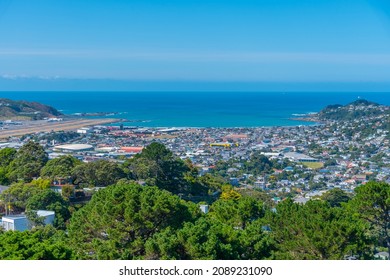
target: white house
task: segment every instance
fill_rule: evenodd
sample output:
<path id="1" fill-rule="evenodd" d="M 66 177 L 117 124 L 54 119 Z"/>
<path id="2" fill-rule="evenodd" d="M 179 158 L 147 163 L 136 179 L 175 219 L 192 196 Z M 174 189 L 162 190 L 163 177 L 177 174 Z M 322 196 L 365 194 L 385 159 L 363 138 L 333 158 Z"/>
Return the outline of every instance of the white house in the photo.
<path id="1" fill-rule="evenodd" d="M 25 215 L 12 215 L 8 216 L 4 216 L 2 219 L 2 227 L 7 231 L 11 230 L 24 231 L 29 229 L 28 221 Z"/>
<path id="2" fill-rule="evenodd" d="M 31 224 L 29 220 L 27 219 L 26 215 L 11 215 L 7 216 L 3 216 L 0 225 L 7 231 L 12 230 L 23 231 L 31 229 Z M 53 224 L 55 216 L 55 212 L 53 211 L 39 210 L 37 212 L 38 217 L 44 217 L 43 221 L 45 225 L 49 224 Z"/>
<path id="3" fill-rule="evenodd" d="M 209 205 L 200 205 L 200 210 L 205 214 L 207 214 L 209 211 Z"/>

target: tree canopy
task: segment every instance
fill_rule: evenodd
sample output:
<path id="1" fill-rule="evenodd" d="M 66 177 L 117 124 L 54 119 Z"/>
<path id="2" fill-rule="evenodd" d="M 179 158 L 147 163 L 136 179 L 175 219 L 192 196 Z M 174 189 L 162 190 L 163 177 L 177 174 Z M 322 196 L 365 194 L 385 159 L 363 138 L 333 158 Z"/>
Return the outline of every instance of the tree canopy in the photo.
<path id="1" fill-rule="evenodd" d="M 19 212 L 23 212 L 26 208 L 27 202 L 29 198 L 36 194 L 43 191 L 40 187 L 29 184 L 26 184 L 22 182 L 18 183 L 16 183 L 12 185 L 6 190 L 1 194 L 1 198 L 11 209 L 12 210 L 17 213 Z"/>
<path id="2" fill-rule="evenodd" d="M 69 203 L 63 199 L 61 195 L 49 189 L 37 193 L 31 196 L 27 201 L 26 210 L 47 210 L 55 212 L 55 219 L 53 224 L 56 228 L 60 228 L 64 229 L 66 221 L 70 218 Z"/>
<path id="3" fill-rule="evenodd" d="M 127 185 L 122 185 L 118 184 L 107 188 L 96 193 L 88 204 L 73 215 L 70 222 L 69 229 L 69 236 L 79 258 L 96 259 L 134 259 L 141 258 L 145 252 L 145 242 L 155 234 L 169 227 L 174 228 L 179 228 L 183 222 L 193 220 L 195 213 L 199 213 L 198 209 L 185 202 L 178 197 L 156 187 L 144 187 L 135 184 Z"/>
<path id="4" fill-rule="evenodd" d="M 43 228 L 37 228 L 30 231 L 23 231 L 25 232 L 16 231 L 0 232 L 0 260 L 68 260 L 73 259 L 73 251 L 67 246 L 64 232 L 59 232 L 50 226 Z"/>
<path id="5" fill-rule="evenodd" d="M 76 165 L 72 172 L 72 176 L 74 177 L 74 183 L 86 187 L 103 187 L 108 186 L 114 184 L 122 178 L 126 178 L 126 174 L 123 170 L 117 163 L 104 160 L 97 161 L 84 164 Z"/>
<path id="6" fill-rule="evenodd" d="M 328 191 L 321 196 L 321 199 L 326 201 L 333 207 L 340 207 L 342 203 L 344 203 L 348 202 L 351 198 L 352 197 L 342 190 L 338 188 L 335 188 Z"/>
<path id="7" fill-rule="evenodd" d="M 22 180 L 26 182 L 30 182 L 34 178 L 39 177 L 41 169 L 45 165 L 48 160 L 48 156 L 43 147 L 37 143 L 30 141 L 18 150 L 14 159 L 10 164 L 10 178 L 14 181 L 18 180 Z"/>
<path id="8" fill-rule="evenodd" d="M 60 179 L 72 178 L 73 173 L 72 172 L 74 168 L 82 163 L 81 161 L 70 155 L 65 155 L 67 156 L 62 156 L 48 161 L 46 165 L 42 168 L 41 172 L 41 176 L 46 178 L 50 178 L 51 180 Z"/>
<path id="9" fill-rule="evenodd" d="M 380 243 L 387 247 L 390 253 L 390 185 L 382 182 L 368 182 L 367 184 L 359 186 L 355 190 L 356 194 L 350 204 L 352 209 L 357 212 L 360 217 L 366 221 L 369 222 L 372 227 L 374 233 L 377 237 Z"/>
<path id="10" fill-rule="evenodd" d="M 276 249 L 274 252 L 274 258 L 279 259 L 294 259 L 298 260 L 313 259 L 323 260 L 328 259 L 342 259 L 347 255 L 357 255 L 361 258 L 367 258 L 370 251 L 370 240 L 367 234 L 367 228 L 366 223 L 349 214 L 344 208 L 332 207 L 325 202 L 317 200 L 307 202 L 304 206 L 296 203 L 289 199 L 277 205 L 275 213 L 269 213 L 267 220 L 272 231 L 272 236 L 275 241 Z"/>
<path id="11" fill-rule="evenodd" d="M 126 165 L 135 180 L 145 180 L 148 185 L 154 185 L 158 187 L 169 191 L 175 194 L 192 194 L 207 193 L 207 189 L 203 188 L 202 184 L 194 185 L 195 181 L 190 183 L 185 176 L 187 172 L 191 172 L 191 168 L 183 161 L 173 155 L 173 153 L 162 144 L 154 142 L 143 149 L 143 151 L 127 162 Z"/>

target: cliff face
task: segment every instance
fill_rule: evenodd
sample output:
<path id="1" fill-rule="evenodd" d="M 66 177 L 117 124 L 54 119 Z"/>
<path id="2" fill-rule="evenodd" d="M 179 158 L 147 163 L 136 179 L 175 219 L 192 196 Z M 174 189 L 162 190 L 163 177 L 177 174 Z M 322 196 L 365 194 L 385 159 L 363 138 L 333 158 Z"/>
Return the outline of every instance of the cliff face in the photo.
<path id="1" fill-rule="evenodd" d="M 0 98 L 0 119 L 4 120 L 5 119 L 16 119 L 35 120 L 39 120 L 45 118 L 62 116 L 63 114 L 54 108 L 37 102 L 19 101 L 15 101 L 8 99 Z"/>

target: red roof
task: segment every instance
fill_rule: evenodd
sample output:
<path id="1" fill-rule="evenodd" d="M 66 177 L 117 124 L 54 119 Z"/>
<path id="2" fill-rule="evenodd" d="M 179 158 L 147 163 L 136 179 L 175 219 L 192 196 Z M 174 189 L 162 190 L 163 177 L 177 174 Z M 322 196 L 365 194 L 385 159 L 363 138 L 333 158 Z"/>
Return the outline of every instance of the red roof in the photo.
<path id="1" fill-rule="evenodd" d="M 143 149 L 143 147 L 121 147 L 121 149 L 120 150 L 124 152 L 134 153 L 138 153 L 142 151 Z"/>

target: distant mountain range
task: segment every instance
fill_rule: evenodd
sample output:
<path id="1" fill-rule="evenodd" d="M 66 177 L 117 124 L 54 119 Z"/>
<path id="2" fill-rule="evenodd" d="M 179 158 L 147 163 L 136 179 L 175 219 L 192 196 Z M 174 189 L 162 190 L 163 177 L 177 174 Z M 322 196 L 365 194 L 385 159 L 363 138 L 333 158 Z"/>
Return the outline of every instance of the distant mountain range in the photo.
<path id="1" fill-rule="evenodd" d="M 0 120 L 10 119 L 25 120 L 38 120 L 46 118 L 62 116 L 63 114 L 56 109 L 50 106 L 45 105 L 37 102 L 19 101 L 15 101 L 8 99 L 0 98 Z"/>

